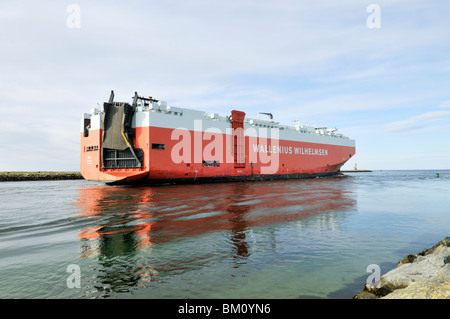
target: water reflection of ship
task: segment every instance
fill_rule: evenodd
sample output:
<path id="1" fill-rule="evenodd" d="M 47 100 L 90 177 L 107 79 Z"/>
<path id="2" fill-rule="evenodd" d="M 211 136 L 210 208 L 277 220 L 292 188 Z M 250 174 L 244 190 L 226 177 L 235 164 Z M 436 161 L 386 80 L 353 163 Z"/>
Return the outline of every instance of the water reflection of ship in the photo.
<path id="1" fill-rule="evenodd" d="M 259 183 L 242 183 L 204 184 L 186 186 L 180 185 L 157 187 L 134 187 L 88 186 L 80 189 L 79 200 L 81 222 L 84 226 L 79 234 L 82 248 L 82 257 L 96 256 L 103 262 L 125 255 L 130 256 L 158 244 L 219 231 L 227 233 L 227 244 L 233 248 L 231 254 L 236 266 L 243 263 L 251 254 L 252 243 L 247 237 L 250 231 L 256 227 L 302 220 L 314 216 L 318 223 L 326 222 L 328 228 L 338 227 L 342 219 L 342 212 L 351 209 L 355 206 L 355 200 L 348 191 L 343 190 L 340 177 L 331 179 L 292 181 L 279 181 Z M 276 246 L 276 235 L 272 244 Z"/>

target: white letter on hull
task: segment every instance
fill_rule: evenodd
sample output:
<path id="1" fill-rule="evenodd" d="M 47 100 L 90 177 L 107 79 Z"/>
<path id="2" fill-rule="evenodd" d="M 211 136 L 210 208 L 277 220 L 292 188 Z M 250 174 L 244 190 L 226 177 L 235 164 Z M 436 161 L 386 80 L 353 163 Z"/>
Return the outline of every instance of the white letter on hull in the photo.
<path id="1" fill-rule="evenodd" d="M 171 140 L 178 140 L 182 137 L 181 141 L 174 145 L 171 152 L 171 158 L 174 163 L 178 164 L 183 162 L 186 163 L 191 163 L 191 133 L 186 129 L 180 128 L 178 129 L 174 129 L 171 134 Z"/>
<path id="2" fill-rule="evenodd" d="M 203 137 L 202 126 L 202 120 L 194 120 L 194 163 L 202 163 L 203 159 L 202 157 L 203 153 L 203 148 L 202 141 Z"/>
<path id="3" fill-rule="evenodd" d="M 223 162 L 223 135 L 219 128 L 210 128 L 205 131 L 204 136 L 204 140 L 209 140 L 214 139 L 206 145 L 203 151 L 203 159 L 207 161 L 212 161 Z"/>
<path id="4" fill-rule="evenodd" d="M 269 163 L 269 166 L 261 166 L 261 174 L 276 174 L 279 168 L 279 155 L 278 151 L 277 153 L 270 152 L 270 156 L 268 151 L 267 153 L 266 153 L 259 153 L 260 157 L 261 163 L 266 164 L 264 163 Z M 278 129 L 273 129 L 273 127 L 270 131 L 271 133 L 270 138 L 271 144 L 271 148 L 269 149 L 278 148 L 279 144 L 279 133 Z M 267 151 L 269 150 L 266 144 Z M 267 136 L 267 133 L 263 134 Z M 268 141 L 268 139 L 265 140 Z"/>

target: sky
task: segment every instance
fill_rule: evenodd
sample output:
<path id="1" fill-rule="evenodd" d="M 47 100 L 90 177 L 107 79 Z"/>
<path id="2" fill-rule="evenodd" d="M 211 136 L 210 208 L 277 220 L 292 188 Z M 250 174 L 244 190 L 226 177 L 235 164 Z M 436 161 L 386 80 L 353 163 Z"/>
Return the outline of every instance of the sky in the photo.
<path id="1" fill-rule="evenodd" d="M 276 121 L 290 125 L 297 121 L 305 124 L 338 128 L 339 132 L 356 140 L 356 155 L 342 168 L 379 170 L 398 169 L 450 169 L 450 1 L 392 0 L 388 1 L 332 0 L 313 1 L 291 0 L 267 0 L 101 1 L 19 1 L 1 0 L 0 6 L 0 171 L 79 171 L 80 123 L 82 114 L 108 100 L 110 91 L 114 89 L 116 101 L 131 102 L 134 93 L 167 101 L 171 105 L 227 115 L 234 109 L 242 110 L 250 117 L 256 117 L 258 112 L 272 112 Z"/>

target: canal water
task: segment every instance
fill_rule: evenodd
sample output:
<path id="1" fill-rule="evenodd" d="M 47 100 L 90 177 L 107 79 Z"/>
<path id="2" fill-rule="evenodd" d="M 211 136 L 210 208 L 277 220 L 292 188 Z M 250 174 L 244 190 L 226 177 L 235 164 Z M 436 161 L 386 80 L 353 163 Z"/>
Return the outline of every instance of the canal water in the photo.
<path id="1" fill-rule="evenodd" d="M 400 259 L 428 248 L 450 234 L 450 170 L 405 171 L 351 172 L 339 177 L 259 182 L 153 186 L 112 186 L 81 180 L 14 182 L 0 182 L 0 298 L 156 298 L 160 299 L 199 298 L 239 299 L 246 298 L 270 298 L 297 299 L 307 298 L 348 299 L 362 289 L 371 272 L 366 268 L 370 265 L 379 265 L 382 274 L 394 268 Z"/>

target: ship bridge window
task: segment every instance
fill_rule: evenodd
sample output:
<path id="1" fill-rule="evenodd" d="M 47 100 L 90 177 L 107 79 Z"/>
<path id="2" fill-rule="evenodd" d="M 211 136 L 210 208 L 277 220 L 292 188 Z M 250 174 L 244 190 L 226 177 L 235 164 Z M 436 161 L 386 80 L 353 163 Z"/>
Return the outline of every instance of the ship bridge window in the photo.
<path id="1" fill-rule="evenodd" d="M 165 144 L 159 144 L 153 143 L 152 145 L 152 149 L 166 150 L 165 149 Z"/>
<path id="2" fill-rule="evenodd" d="M 91 126 L 91 120 L 86 118 L 84 120 L 84 137 L 88 137 L 89 135 L 89 130 Z"/>

